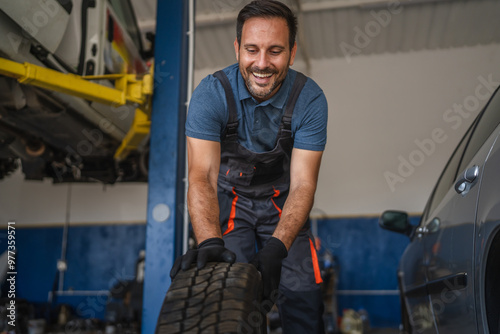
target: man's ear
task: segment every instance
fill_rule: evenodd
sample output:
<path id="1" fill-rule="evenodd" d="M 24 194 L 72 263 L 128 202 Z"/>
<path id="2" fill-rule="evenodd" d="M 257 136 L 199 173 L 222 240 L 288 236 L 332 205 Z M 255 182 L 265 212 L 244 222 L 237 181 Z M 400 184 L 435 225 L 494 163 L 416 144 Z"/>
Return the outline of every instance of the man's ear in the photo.
<path id="1" fill-rule="evenodd" d="M 239 61 L 239 44 L 237 38 L 235 38 L 234 45 L 235 52 L 237 61 Z"/>
<path id="2" fill-rule="evenodd" d="M 294 62 L 295 57 L 297 49 L 297 44 L 295 41 L 293 48 L 291 50 L 289 65 L 290 66 L 292 66 Z"/>

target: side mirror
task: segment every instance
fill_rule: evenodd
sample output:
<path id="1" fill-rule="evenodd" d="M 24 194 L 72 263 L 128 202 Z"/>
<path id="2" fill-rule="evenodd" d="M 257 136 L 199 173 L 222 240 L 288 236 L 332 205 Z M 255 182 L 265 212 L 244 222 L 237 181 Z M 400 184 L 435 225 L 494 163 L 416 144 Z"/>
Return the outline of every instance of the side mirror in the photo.
<path id="1" fill-rule="evenodd" d="M 381 216 L 379 220 L 379 224 L 382 228 L 387 230 L 404 234 L 410 237 L 413 234 L 415 227 L 410 224 L 407 212 L 397 211 L 385 211 Z"/>

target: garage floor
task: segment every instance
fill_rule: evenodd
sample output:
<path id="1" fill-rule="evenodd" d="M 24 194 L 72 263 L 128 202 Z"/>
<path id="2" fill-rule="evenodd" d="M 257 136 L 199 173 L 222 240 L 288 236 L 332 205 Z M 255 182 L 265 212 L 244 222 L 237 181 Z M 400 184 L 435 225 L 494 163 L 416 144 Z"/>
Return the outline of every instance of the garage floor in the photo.
<path id="1" fill-rule="evenodd" d="M 399 329 L 389 328 L 378 328 L 376 329 L 372 329 L 368 332 L 362 334 L 400 334 L 400 333 Z M 280 329 L 279 331 L 270 331 L 269 334 L 278 334 L 282 333 Z"/>

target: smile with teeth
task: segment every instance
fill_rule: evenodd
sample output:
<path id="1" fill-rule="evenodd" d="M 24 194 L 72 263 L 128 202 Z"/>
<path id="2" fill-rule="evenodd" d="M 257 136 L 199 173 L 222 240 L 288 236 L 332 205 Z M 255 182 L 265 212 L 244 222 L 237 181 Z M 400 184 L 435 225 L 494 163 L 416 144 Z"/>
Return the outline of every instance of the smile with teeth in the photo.
<path id="1" fill-rule="evenodd" d="M 259 78 L 267 78 L 272 76 L 272 73 L 263 74 L 254 72 L 252 72 L 253 75 Z"/>

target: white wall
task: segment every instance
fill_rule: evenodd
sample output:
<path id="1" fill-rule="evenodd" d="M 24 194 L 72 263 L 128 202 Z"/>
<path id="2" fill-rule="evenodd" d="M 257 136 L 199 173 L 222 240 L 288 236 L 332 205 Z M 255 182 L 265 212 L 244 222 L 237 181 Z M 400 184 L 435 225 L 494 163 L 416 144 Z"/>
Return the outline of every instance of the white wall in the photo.
<path id="1" fill-rule="evenodd" d="M 489 93 L 478 78 L 491 78 L 500 85 L 500 44 L 456 49 L 353 57 L 350 62 L 343 58 L 313 61 L 310 76 L 324 89 L 329 105 L 328 143 L 324 155 L 313 215 L 377 215 L 386 209 L 398 209 L 416 213 L 421 212 L 432 188 L 453 150 L 473 119 L 455 115 L 456 120 L 450 123 L 451 110 L 454 106 L 477 101 L 481 103 L 469 114 L 476 115 L 486 101 L 483 96 Z M 398 171 L 401 162 L 400 158 L 420 165 Z M 392 173 L 399 178 L 390 186 L 383 173 Z M 213 70 L 196 72 L 196 83 Z M 429 144 L 435 128 L 438 132 L 436 138 L 441 143 Z M 427 143 L 423 153 L 415 141 Z M 304 67 L 297 64 L 293 68 L 303 72 Z M 483 99 L 475 98 L 476 88 Z"/>
<path id="2" fill-rule="evenodd" d="M 478 78 L 488 79 L 490 75 L 495 82 L 500 82 L 500 44 L 458 49 L 354 57 L 349 64 L 345 59 L 322 60 L 312 62 L 311 77 L 324 89 L 329 105 L 328 142 L 323 161 L 313 214 L 344 215 L 376 215 L 388 208 L 421 212 L 431 189 L 451 153 L 473 118 L 458 117 L 464 121 L 455 130 L 456 122 L 447 122 L 444 118 L 456 104 L 473 103 L 475 99 L 483 104 L 487 101 L 475 97 L 477 91 L 481 98 L 488 91 Z M 73 184 L 71 188 L 70 221 L 74 223 L 85 222 L 137 222 L 146 220 L 147 184 L 122 184 L 105 187 L 93 184 Z M 65 221 L 68 189 L 68 185 L 53 185 L 49 182 L 22 181 L 22 175 L 18 174 L 0 182 L 0 224 L 10 219 L 22 224 L 60 224 Z M 400 158 L 410 161 L 410 155 L 414 162 L 421 163 L 412 170 L 404 170 L 399 182 L 391 188 L 383 173 L 399 174 Z M 430 142 L 434 129 L 441 129 L 440 143 L 426 146 L 428 155 L 419 148 L 415 141 Z M 195 72 L 196 84 L 214 69 Z M 302 64 L 296 64 L 294 68 L 303 72 Z M 480 111 L 478 106 L 471 115 Z"/>
<path id="3" fill-rule="evenodd" d="M 74 224 L 79 223 L 140 223 L 146 221 L 147 198 L 147 184 L 139 183 L 107 185 L 97 184 L 59 184 L 53 185 L 50 180 L 38 181 L 25 181 L 19 169 L 15 174 L 8 178 L 0 181 L 0 226 L 10 220 L 14 220 L 18 226 L 35 225 L 62 225 L 66 220 L 68 198 L 70 198 L 69 209 L 69 222 Z"/>
<path id="4" fill-rule="evenodd" d="M 491 77 L 498 87 L 500 83 L 500 45 L 492 46 L 352 58 L 350 65 L 343 59 L 315 62 L 311 75 L 325 91 L 329 104 L 328 144 L 324 156 L 315 206 L 328 214 L 337 215 L 377 214 L 386 209 L 398 209 L 414 212 L 421 212 L 435 183 L 452 152 L 473 119 L 487 101 L 483 96 L 492 94 L 481 82 Z M 469 118 L 465 118 L 448 110 L 464 104 L 471 110 Z M 383 175 L 388 172 L 400 175 L 400 180 L 391 187 Z M 413 169 L 398 171 L 402 158 L 414 164 Z M 427 142 L 427 146 L 422 150 L 414 141 Z M 440 133 L 433 140 L 432 131 Z M 450 122 L 452 116 L 459 120 Z M 480 106 L 472 104 L 479 101 Z"/>

